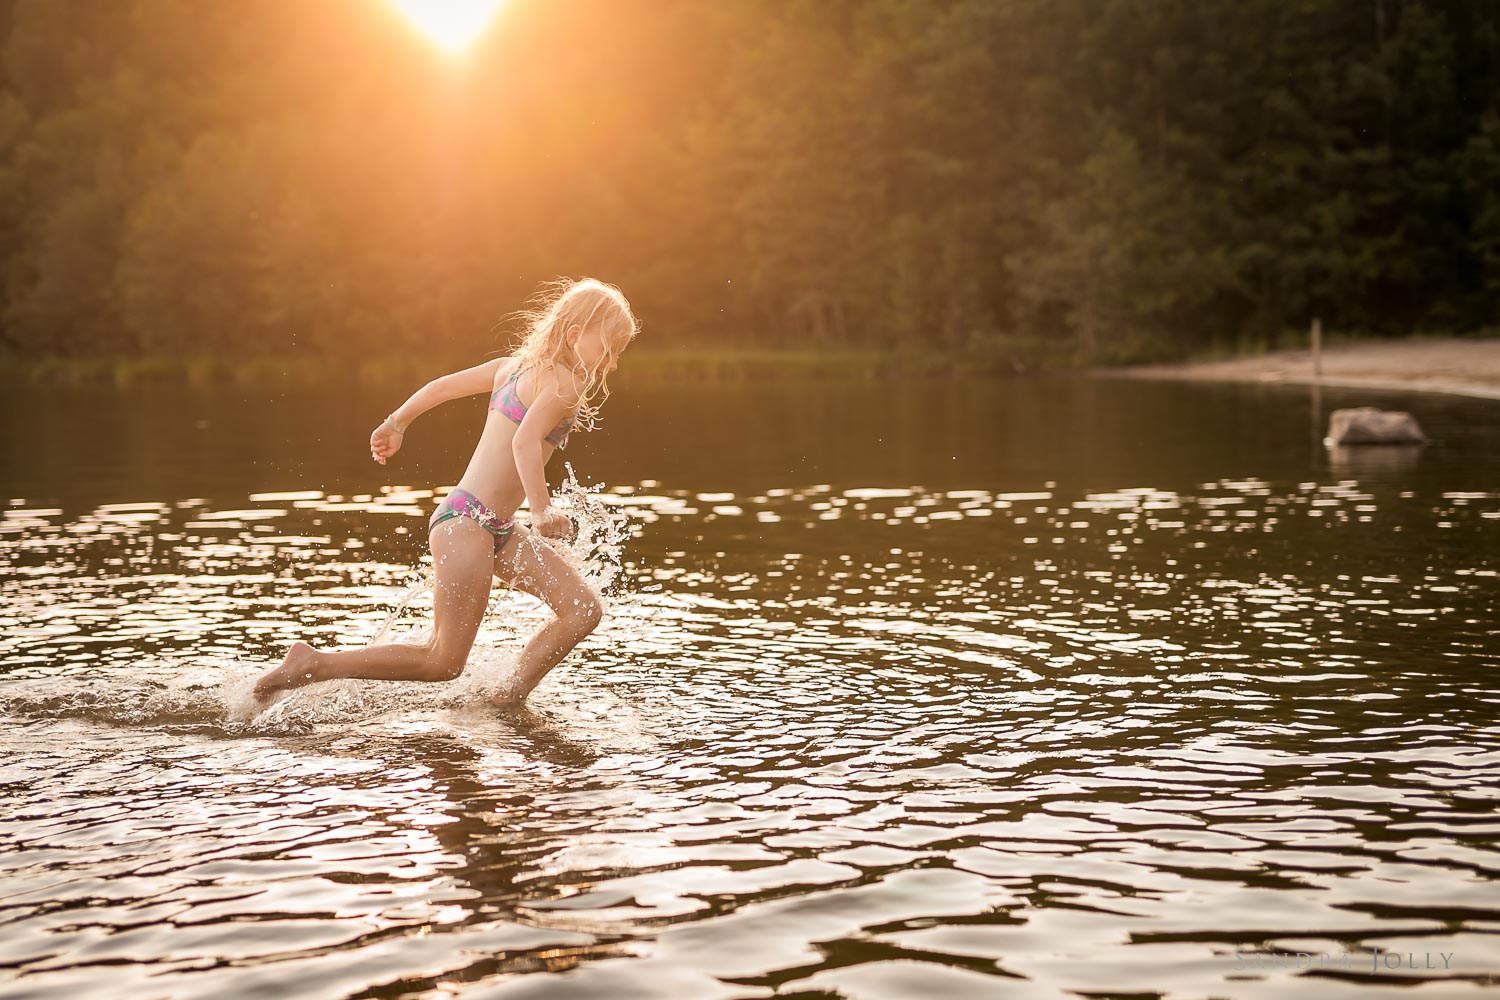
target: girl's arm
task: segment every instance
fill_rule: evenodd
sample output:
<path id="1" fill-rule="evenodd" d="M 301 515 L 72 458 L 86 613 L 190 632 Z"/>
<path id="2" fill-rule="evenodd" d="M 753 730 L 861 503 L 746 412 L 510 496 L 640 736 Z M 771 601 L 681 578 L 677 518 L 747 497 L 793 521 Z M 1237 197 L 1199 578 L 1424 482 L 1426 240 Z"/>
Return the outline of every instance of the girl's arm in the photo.
<path id="1" fill-rule="evenodd" d="M 382 464 L 400 449 L 405 429 L 416 417 L 446 401 L 486 391 L 491 388 L 497 371 L 510 359 L 503 356 L 471 368 L 445 375 L 430 381 L 415 392 L 371 434 L 371 457 Z"/>
<path id="2" fill-rule="evenodd" d="M 542 521 L 548 516 L 551 500 L 546 481 L 543 448 L 544 438 L 571 409 L 560 393 L 555 376 L 539 380 L 537 395 L 514 434 L 512 442 L 512 449 L 517 468 L 534 521 Z M 539 526 L 545 535 L 552 533 L 544 526 Z"/>
<path id="3" fill-rule="evenodd" d="M 510 358 L 500 357 L 470 368 L 444 375 L 430 381 L 414 393 L 390 415 L 404 430 L 418 416 L 444 402 L 470 395 L 490 391 L 497 372 Z"/>

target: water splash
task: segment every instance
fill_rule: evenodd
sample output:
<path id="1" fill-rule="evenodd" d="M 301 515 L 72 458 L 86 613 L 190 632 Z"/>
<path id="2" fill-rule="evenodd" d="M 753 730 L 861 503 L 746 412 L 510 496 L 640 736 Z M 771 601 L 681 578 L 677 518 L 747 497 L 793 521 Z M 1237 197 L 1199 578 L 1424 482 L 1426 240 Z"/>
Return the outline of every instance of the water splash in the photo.
<path id="1" fill-rule="evenodd" d="M 390 634 L 396 622 L 409 605 L 417 598 L 432 593 L 435 586 L 435 569 L 429 565 L 421 576 L 413 580 L 399 599 L 397 605 L 390 613 L 369 645 L 382 644 Z"/>
<path id="2" fill-rule="evenodd" d="M 531 544 L 554 544 L 554 548 L 561 553 L 601 599 L 625 596 L 621 593 L 624 542 L 631 536 L 633 524 L 631 516 L 624 510 L 606 503 L 602 495 L 604 484 L 585 485 L 580 483 L 570 462 L 565 462 L 566 478 L 552 496 L 552 504 L 576 521 L 577 531 L 570 543 L 532 536 Z"/>

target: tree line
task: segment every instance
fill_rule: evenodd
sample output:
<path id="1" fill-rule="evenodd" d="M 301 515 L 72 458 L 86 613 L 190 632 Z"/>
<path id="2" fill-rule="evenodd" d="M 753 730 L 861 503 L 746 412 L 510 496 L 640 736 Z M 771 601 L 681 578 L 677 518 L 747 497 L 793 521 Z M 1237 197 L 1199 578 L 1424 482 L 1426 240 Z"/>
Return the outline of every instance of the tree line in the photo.
<path id="1" fill-rule="evenodd" d="M 1045 356 L 1071 363 L 1168 357 L 1238 340 L 1275 338 L 1319 315 L 1330 328 L 1381 334 L 1485 331 L 1500 317 L 1500 5 L 1474 0 L 509 0 L 470 50 L 450 58 L 379 0 L 0 0 L 0 356 L 310 358 L 334 362 L 421 351 L 450 361 L 501 346 L 506 317 L 544 277 L 590 274 L 619 284 L 636 305 L 653 345 L 685 347 L 850 347 L 926 351 L 979 360 Z"/>

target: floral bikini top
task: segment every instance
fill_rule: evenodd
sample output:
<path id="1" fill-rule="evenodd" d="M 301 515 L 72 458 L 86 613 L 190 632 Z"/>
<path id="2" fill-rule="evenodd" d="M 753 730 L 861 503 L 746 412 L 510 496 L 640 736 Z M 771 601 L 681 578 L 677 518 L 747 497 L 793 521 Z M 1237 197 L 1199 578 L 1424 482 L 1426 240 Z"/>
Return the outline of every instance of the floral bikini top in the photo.
<path id="1" fill-rule="evenodd" d="M 518 396 L 517 386 L 520 373 L 518 369 L 510 376 L 502 387 L 493 391 L 490 399 L 489 410 L 499 410 L 519 426 L 528 410 Z M 567 415 L 546 435 L 545 440 L 560 448 L 565 448 L 571 431 L 574 426 L 574 416 Z"/>

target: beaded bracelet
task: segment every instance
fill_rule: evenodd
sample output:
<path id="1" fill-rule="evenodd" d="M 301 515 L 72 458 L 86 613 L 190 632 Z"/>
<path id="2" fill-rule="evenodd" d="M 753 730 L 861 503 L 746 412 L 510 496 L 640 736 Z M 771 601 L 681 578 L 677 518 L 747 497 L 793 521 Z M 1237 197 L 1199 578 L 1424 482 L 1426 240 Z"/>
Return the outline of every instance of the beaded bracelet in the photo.
<path id="1" fill-rule="evenodd" d="M 394 413 L 385 418 L 383 423 L 388 424 L 397 432 L 404 434 L 405 428 L 393 419 Z"/>

